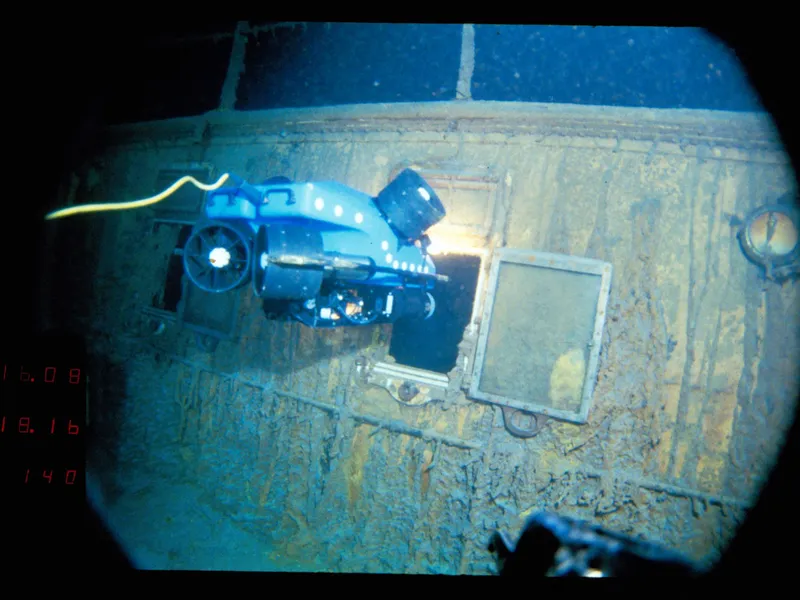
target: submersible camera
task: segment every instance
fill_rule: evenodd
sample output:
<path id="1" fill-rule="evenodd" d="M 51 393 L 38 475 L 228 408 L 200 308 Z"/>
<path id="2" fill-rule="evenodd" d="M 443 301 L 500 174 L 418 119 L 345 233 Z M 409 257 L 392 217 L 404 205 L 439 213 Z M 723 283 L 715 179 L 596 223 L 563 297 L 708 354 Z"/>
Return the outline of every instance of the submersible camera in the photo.
<path id="1" fill-rule="evenodd" d="M 430 241 L 424 232 L 444 218 L 445 210 L 434 190 L 417 172 L 405 168 L 375 198 L 336 182 L 294 182 L 284 177 L 271 178 L 256 186 L 232 176 L 233 185 L 208 192 L 204 209 L 205 217 L 195 224 L 183 250 L 184 269 L 190 281 L 205 292 L 222 293 L 233 291 L 251 282 L 254 294 L 262 300 L 267 319 L 296 320 L 315 328 L 394 322 L 402 318 L 430 318 L 436 308 L 432 292 L 437 281 L 447 281 L 447 276 L 439 275 L 427 250 Z"/>

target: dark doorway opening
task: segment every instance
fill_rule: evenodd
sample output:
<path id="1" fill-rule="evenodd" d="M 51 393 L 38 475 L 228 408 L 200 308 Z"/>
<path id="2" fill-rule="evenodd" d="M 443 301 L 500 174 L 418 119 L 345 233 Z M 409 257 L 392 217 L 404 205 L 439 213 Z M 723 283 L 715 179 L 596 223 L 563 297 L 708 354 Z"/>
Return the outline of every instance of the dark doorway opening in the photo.
<path id="1" fill-rule="evenodd" d="M 162 306 L 163 310 L 177 312 L 177 307 L 182 295 L 182 278 L 184 273 L 183 258 L 183 249 L 191 233 L 192 226 L 187 225 L 181 227 L 175 248 L 169 259 L 163 295 Z"/>
<path id="2" fill-rule="evenodd" d="M 441 373 L 447 373 L 455 367 L 458 354 L 458 346 L 471 317 L 481 265 L 481 257 L 468 255 L 442 255 L 435 258 L 437 272 L 446 275 L 450 278 L 449 282 L 437 285 L 432 293 L 436 303 L 435 313 L 430 319 L 422 321 L 414 319 L 402 320 L 394 324 L 389 353 L 399 364 Z"/>

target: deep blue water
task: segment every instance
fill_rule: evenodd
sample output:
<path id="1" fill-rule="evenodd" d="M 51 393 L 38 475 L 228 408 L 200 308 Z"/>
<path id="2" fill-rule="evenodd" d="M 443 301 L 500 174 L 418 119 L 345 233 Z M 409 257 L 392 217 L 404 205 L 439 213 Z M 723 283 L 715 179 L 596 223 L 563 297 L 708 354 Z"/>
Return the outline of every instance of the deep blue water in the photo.
<path id="1" fill-rule="evenodd" d="M 762 109 L 734 53 L 716 38 L 700 29 L 689 28 L 490 25 L 475 25 L 475 60 L 471 92 L 475 100 L 571 103 L 576 104 L 746 111 Z M 455 99 L 461 53 L 462 26 L 446 24 L 386 24 L 310 23 L 303 26 L 283 26 L 249 35 L 244 72 L 238 84 L 236 109 L 243 110 L 364 103 L 446 101 Z M 229 38 L 181 45 L 150 45 L 125 63 L 114 83 L 108 109 L 113 122 L 145 120 L 200 114 L 217 107 L 232 46 Z"/>
<path id="2" fill-rule="evenodd" d="M 478 100 L 526 101 L 619 106 L 644 106 L 656 108 L 684 108 L 741 111 L 760 110 L 760 106 L 733 52 L 719 40 L 702 30 L 693 28 L 528 26 L 476 26 L 476 61 L 472 96 Z"/>

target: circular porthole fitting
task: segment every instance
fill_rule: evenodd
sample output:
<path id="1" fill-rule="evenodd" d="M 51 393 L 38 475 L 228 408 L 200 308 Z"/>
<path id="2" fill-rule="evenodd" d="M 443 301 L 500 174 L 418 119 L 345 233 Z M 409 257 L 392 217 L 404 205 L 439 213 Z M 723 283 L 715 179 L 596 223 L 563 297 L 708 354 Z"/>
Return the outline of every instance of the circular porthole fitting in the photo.
<path id="1" fill-rule="evenodd" d="M 758 208 L 748 215 L 739 231 L 738 236 L 743 252 L 750 261 L 762 267 L 768 280 L 782 281 L 800 274 L 800 217 L 795 207 L 784 204 L 773 204 Z"/>

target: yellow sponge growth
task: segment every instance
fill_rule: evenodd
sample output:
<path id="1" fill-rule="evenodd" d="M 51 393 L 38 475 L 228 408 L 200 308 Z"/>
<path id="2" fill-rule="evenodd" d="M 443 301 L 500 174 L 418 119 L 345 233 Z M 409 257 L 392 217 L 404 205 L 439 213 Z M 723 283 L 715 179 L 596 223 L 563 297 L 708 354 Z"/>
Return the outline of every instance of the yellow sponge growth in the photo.
<path id="1" fill-rule="evenodd" d="M 583 389 L 586 367 L 585 352 L 581 349 L 575 348 L 563 354 L 556 360 L 550 375 L 549 398 L 552 408 L 575 411 L 579 408 Z"/>

